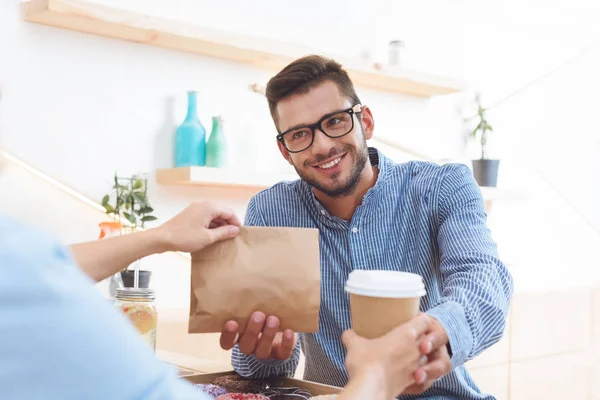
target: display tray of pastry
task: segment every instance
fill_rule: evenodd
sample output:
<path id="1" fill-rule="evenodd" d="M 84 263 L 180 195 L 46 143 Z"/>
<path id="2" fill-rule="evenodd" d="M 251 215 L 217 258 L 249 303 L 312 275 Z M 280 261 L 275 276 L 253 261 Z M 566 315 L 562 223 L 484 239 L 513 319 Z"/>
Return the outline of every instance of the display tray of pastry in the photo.
<path id="1" fill-rule="evenodd" d="M 229 392 L 223 387 L 217 385 L 211 384 L 194 384 L 194 386 L 197 390 L 206 394 L 210 396 L 214 399 L 221 395 L 226 394 Z"/>
<path id="2" fill-rule="evenodd" d="M 218 397 L 217 398 L 216 400 L 269 400 L 269 398 L 260 394 L 244 393 L 228 393 L 230 394 L 225 394 Z"/>
<path id="3" fill-rule="evenodd" d="M 257 394 L 261 392 L 267 388 L 268 384 L 263 380 L 258 380 L 248 379 L 244 378 L 237 374 L 227 374 L 214 379 L 212 383 L 215 385 L 220 386 L 226 389 L 228 393 L 244 393 Z"/>
<path id="4" fill-rule="evenodd" d="M 296 387 L 270 387 L 261 392 L 261 394 L 266 396 L 271 400 L 307 400 L 312 398 L 312 394 L 308 390 Z"/>

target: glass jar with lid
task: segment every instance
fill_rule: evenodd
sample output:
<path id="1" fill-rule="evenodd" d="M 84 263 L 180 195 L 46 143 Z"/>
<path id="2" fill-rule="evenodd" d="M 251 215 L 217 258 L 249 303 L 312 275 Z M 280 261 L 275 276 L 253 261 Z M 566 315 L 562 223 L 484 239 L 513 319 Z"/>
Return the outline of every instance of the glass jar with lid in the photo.
<path id="1" fill-rule="evenodd" d="M 156 339 L 157 315 L 155 301 L 155 294 L 154 290 L 145 288 L 118 288 L 116 292 L 116 300 L 115 304 L 129 319 L 144 339 L 151 347 L 154 351 L 156 348 Z"/>

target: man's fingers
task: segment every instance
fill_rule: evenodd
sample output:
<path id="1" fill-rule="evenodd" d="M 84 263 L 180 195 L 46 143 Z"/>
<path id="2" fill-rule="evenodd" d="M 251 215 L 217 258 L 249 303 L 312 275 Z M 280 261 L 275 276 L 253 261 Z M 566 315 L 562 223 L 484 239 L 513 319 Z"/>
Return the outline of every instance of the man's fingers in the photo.
<path id="1" fill-rule="evenodd" d="M 276 348 L 275 355 L 277 360 L 284 360 L 288 359 L 291 355 L 293 351 L 296 344 L 296 340 L 294 332 L 288 329 L 286 329 L 282 334 L 281 342 Z"/>
<path id="2" fill-rule="evenodd" d="M 436 380 L 447 374 L 451 371 L 451 361 L 448 355 L 447 351 L 445 347 L 440 347 L 437 351 L 432 354 L 429 359 L 429 363 L 428 363 L 420 369 L 432 380 Z"/>
<path id="3" fill-rule="evenodd" d="M 234 347 L 237 341 L 238 333 L 238 323 L 234 321 L 230 321 L 225 324 L 220 337 L 220 346 L 225 350 L 229 350 Z"/>
<path id="4" fill-rule="evenodd" d="M 266 318 L 265 314 L 260 312 L 254 312 L 248 322 L 246 329 L 240 338 L 239 343 L 239 348 L 242 353 L 247 354 L 254 354 L 258 341 L 259 336 L 263 329 Z"/>
<path id="5" fill-rule="evenodd" d="M 261 336 L 257 347 L 255 351 L 255 354 L 258 359 L 264 359 L 268 358 L 271 354 L 272 349 L 273 341 L 279 329 L 280 322 L 277 317 L 269 316 L 266 321 L 264 329 Z"/>
<path id="6" fill-rule="evenodd" d="M 418 368 L 413 375 L 416 384 L 419 385 L 423 384 L 427 381 L 428 377 L 428 375 L 424 368 Z"/>

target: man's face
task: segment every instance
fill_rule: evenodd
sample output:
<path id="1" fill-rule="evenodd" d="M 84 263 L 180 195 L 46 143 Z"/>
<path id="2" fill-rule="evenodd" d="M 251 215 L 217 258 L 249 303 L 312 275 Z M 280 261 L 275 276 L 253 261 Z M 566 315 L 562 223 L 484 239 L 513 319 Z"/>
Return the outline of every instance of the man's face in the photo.
<path id="1" fill-rule="evenodd" d="M 366 140 L 372 137 L 374 125 L 372 115 L 368 107 L 363 106 L 361 114 L 351 116 L 354 120 L 354 128 L 347 135 L 336 138 L 327 137 L 320 129 L 315 129 L 313 144 L 307 149 L 298 153 L 289 153 L 282 144 L 278 143 L 281 153 L 295 169 L 302 179 L 321 192 L 331 197 L 337 197 L 351 194 L 359 183 L 363 171 L 368 160 L 368 153 Z M 309 125 L 317 122 L 325 115 L 353 107 L 349 99 L 343 96 L 334 82 L 327 81 L 303 94 L 297 94 L 280 101 L 276 106 L 277 126 L 280 133 L 302 125 Z"/>

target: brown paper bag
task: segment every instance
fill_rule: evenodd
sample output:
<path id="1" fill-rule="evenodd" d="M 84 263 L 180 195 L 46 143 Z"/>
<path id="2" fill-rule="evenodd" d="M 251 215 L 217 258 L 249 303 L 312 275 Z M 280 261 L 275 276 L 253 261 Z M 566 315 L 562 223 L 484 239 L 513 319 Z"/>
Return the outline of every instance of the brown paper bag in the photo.
<path id="1" fill-rule="evenodd" d="M 280 328 L 305 333 L 318 331 L 318 319 L 320 304 L 320 263 L 318 229 L 271 227 L 242 227 L 238 236 L 233 239 L 214 244 L 192 255 L 191 290 L 189 333 L 201 333 L 220 332 L 227 321 L 234 320 L 239 323 L 241 332 L 244 330 L 248 319 L 255 310 L 280 318 Z"/>

